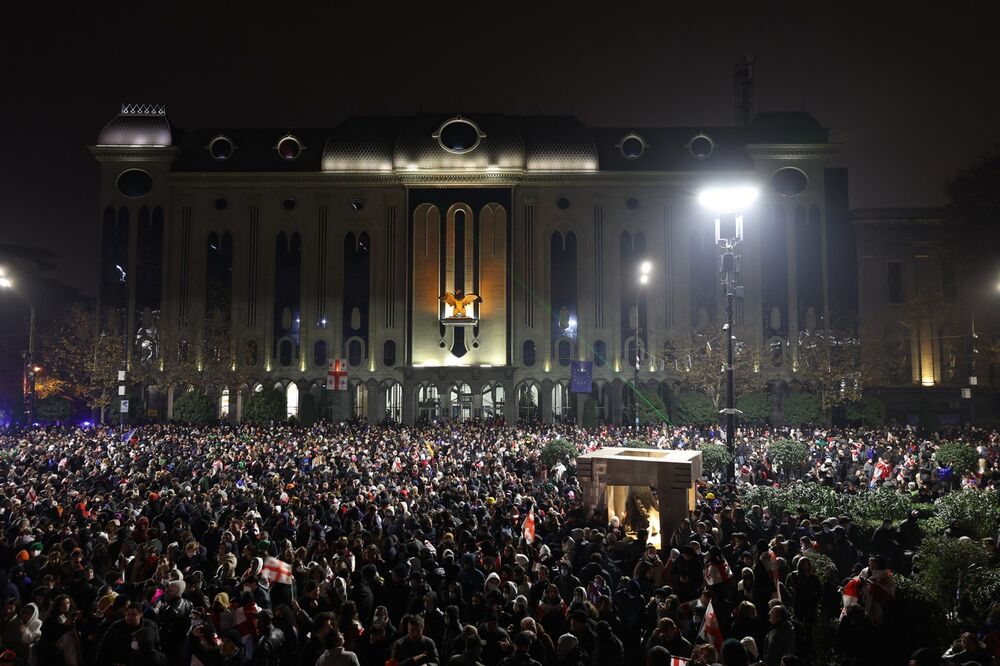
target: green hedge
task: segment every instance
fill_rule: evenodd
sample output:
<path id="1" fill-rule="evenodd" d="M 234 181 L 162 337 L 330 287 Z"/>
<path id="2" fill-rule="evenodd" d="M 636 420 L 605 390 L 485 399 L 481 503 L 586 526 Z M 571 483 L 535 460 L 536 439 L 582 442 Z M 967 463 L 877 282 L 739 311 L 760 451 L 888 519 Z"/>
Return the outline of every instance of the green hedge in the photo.
<path id="1" fill-rule="evenodd" d="M 698 448 L 702 455 L 702 461 L 703 473 L 706 475 L 718 474 L 724 476 L 728 467 L 732 459 L 724 445 L 718 444 L 705 443 Z"/>
<path id="2" fill-rule="evenodd" d="M 575 459 L 578 454 L 578 450 L 576 445 L 564 439 L 556 439 L 549 442 L 543 447 L 540 455 L 542 462 L 546 468 L 550 467 L 560 461 L 564 462 Z"/>
<path id="3" fill-rule="evenodd" d="M 762 425 L 766 422 L 771 419 L 773 412 L 773 402 L 771 396 L 765 392 L 754 392 L 737 398 L 736 407 L 743 413 L 738 417 L 741 422 L 757 425 Z"/>
<path id="4" fill-rule="evenodd" d="M 958 520 L 962 530 L 971 537 L 979 539 L 995 537 L 1000 526 L 1000 496 L 994 491 L 973 489 L 948 493 L 934 503 L 935 514 L 928 522 L 928 531 L 940 533 L 954 520 Z"/>
<path id="5" fill-rule="evenodd" d="M 244 419 L 251 422 L 266 424 L 284 421 L 286 417 L 285 411 L 286 405 L 285 397 L 282 392 L 274 388 L 264 388 L 263 390 L 253 392 L 249 398 L 244 413 Z"/>
<path id="6" fill-rule="evenodd" d="M 172 416 L 174 421 L 195 424 L 207 424 L 217 420 L 217 414 L 215 402 L 199 390 L 189 390 L 174 400 Z"/>
<path id="7" fill-rule="evenodd" d="M 975 449 L 969 444 L 963 442 L 949 441 L 940 445 L 935 454 L 935 459 L 939 465 L 952 467 L 956 477 L 960 477 L 968 472 L 977 468 L 979 456 Z"/>
<path id="8" fill-rule="evenodd" d="M 694 392 L 682 392 L 677 395 L 675 404 L 677 421 L 681 424 L 690 425 L 714 424 L 719 422 L 720 417 L 712 402 L 705 394 Z"/>
<path id="9" fill-rule="evenodd" d="M 784 399 L 782 414 L 785 421 L 793 425 L 806 424 L 814 425 L 824 422 L 824 416 L 820 401 L 817 396 L 804 392 L 793 392 Z"/>

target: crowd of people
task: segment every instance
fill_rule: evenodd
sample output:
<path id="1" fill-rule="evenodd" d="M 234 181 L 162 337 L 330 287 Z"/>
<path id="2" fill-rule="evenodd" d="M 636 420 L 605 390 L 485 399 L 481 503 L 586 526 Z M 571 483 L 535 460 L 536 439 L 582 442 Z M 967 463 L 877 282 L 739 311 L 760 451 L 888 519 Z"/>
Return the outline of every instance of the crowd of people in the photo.
<path id="1" fill-rule="evenodd" d="M 349 423 L 311 425 L 144 425 L 124 435 L 112 428 L 40 428 L 0 432 L 0 596 L 0 666 L 179 665 L 187 666 L 498 665 L 581 666 L 630 663 L 664 666 L 699 664 L 790 666 L 817 663 L 817 623 L 828 594 L 813 569 L 812 552 L 829 556 L 843 581 L 836 641 L 838 660 L 853 665 L 892 663 L 893 569 L 920 544 L 915 516 L 860 545 L 849 515 L 772 514 L 768 506 L 741 506 L 735 488 L 710 477 L 698 480 L 696 508 L 655 547 L 645 530 L 628 531 L 621 517 L 584 505 L 571 460 L 548 468 L 540 455 L 548 441 L 563 437 L 584 451 L 640 438 L 659 448 L 694 448 L 721 435 L 709 428 L 584 429 L 566 425 L 520 426 L 470 421 L 409 425 Z M 979 467 L 960 479 L 934 459 L 939 439 L 918 437 L 912 430 L 741 431 L 737 437 L 740 484 L 820 483 L 851 494 L 886 485 L 925 501 L 969 487 L 1000 489 L 1000 438 L 996 432 L 961 432 L 979 454 Z M 910 657 L 913 664 L 1000 664 L 1000 606 L 982 634 L 968 633 L 946 654 L 930 646 Z M 789 436 L 808 443 L 811 459 L 802 469 L 782 469 L 767 458 L 770 443 Z"/>

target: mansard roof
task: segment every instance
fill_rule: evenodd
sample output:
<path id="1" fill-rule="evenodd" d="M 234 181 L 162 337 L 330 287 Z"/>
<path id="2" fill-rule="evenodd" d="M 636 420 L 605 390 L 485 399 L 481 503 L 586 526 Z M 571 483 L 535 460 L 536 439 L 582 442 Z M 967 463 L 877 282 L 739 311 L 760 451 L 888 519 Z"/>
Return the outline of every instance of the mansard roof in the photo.
<path id="1" fill-rule="evenodd" d="M 591 172 L 687 172 L 753 169 L 748 147 L 757 144 L 828 144 L 828 133 L 809 113 L 758 113 L 750 127 L 588 127 L 571 115 L 508 115 L 496 113 L 443 114 L 425 113 L 409 116 L 365 116 L 348 118 L 334 128 L 210 129 L 173 131 L 161 107 L 131 114 L 124 111 L 101 132 L 101 145 L 175 145 L 181 149 L 172 169 L 179 171 L 293 172 L 372 173 L 495 171 L 500 173 Z M 300 148 L 293 159 L 281 155 L 279 144 L 290 136 Z M 209 151 L 214 141 L 226 141 L 230 149 L 224 159 Z"/>

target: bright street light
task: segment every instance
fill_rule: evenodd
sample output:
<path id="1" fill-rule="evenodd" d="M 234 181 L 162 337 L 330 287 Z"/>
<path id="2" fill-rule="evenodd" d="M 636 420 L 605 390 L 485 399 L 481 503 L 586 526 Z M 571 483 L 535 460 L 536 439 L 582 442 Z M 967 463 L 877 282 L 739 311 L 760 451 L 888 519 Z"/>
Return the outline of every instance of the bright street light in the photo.
<path id="1" fill-rule="evenodd" d="M 640 268 L 640 272 L 644 275 L 649 275 L 652 271 L 652 262 L 647 260 L 641 263 Z"/>
<path id="2" fill-rule="evenodd" d="M 714 186 L 703 189 L 698 195 L 699 204 L 715 213 L 730 213 L 741 212 L 752 206 L 758 196 L 758 188 L 751 185 L 740 185 L 736 186 Z"/>
<path id="3" fill-rule="evenodd" d="M 13 287 L 13 281 L 8 277 L 0 275 L 0 288 L 4 288 L 8 289 Z"/>
<path id="4" fill-rule="evenodd" d="M 639 282 L 644 285 L 648 283 L 649 281 L 649 275 L 644 273 L 639 276 Z"/>

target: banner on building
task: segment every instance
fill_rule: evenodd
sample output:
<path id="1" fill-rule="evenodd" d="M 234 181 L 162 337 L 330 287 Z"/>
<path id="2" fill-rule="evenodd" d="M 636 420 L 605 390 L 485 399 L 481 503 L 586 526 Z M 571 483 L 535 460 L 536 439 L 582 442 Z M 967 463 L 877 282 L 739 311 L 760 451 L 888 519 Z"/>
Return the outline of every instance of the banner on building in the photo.
<path id="1" fill-rule="evenodd" d="M 592 392 L 592 373 L 593 365 L 592 361 L 571 361 L 571 376 L 570 391 L 574 393 L 584 393 L 588 394 Z"/>

